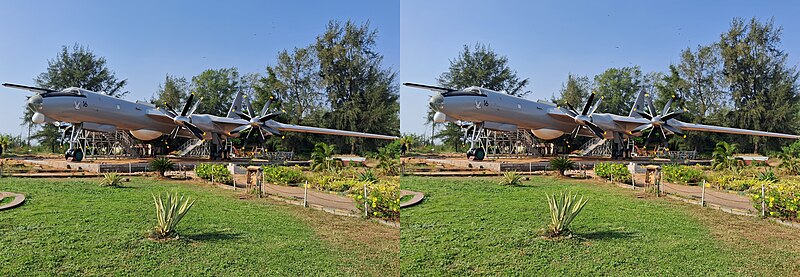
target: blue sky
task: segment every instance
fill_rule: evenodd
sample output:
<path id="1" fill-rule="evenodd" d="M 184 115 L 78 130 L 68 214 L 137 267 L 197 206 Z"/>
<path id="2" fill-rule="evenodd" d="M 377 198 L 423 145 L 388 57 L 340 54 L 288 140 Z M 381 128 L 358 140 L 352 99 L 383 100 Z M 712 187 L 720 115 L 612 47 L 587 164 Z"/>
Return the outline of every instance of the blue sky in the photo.
<path id="1" fill-rule="evenodd" d="M 728 30 L 729 24 L 734 17 L 750 18 L 754 16 L 766 20 L 774 16 L 776 25 L 783 26 L 782 47 L 789 53 L 789 65 L 797 65 L 800 60 L 800 20 L 797 15 L 800 3 L 789 1 L 521 1 L 433 1 L 403 0 L 400 5 L 401 14 L 400 45 L 401 52 L 400 81 L 435 84 L 436 77 L 448 69 L 450 59 L 455 58 L 465 44 L 485 43 L 509 59 L 510 65 L 523 78 L 530 78 L 529 99 L 548 99 L 558 92 L 569 73 L 593 77 L 608 68 L 638 65 L 645 71 L 666 71 L 669 65 L 678 62 L 680 51 L 686 48 L 718 41 L 720 34 Z M 401 87 L 401 132 L 430 133 L 430 127 L 423 125 L 429 92 L 416 89 Z"/>
<path id="2" fill-rule="evenodd" d="M 150 99 L 167 73 L 189 78 L 208 68 L 238 67 L 240 72 L 264 72 L 267 65 L 274 64 L 276 54 L 281 50 L 302 47 L 314 42 L 317 35 L 323 33 L 329 20 L 335 19 L 343 21 L 350 19 L 359 22 L 370 21 L 371 27 L 378 30 L 377 48 L 384 56 L 384 65 L 398 71 L 400 62 L 399 43 L 399 1 L 299 1 L 28 1 L 0 1 L 0 37 L 0 81 L 33 85 L 33 79 L 47 68 L 47 60 L 55 58 L 62 45 L 83 44 L 108 61 L 107 65 L 122 79 L 128 79 L 127 90 L 131 92 L 126 98 L 131 100 Z M 20 126 L 26 92 L 0 87 L 0 133 L 20 134 L 28 132 Z"/>

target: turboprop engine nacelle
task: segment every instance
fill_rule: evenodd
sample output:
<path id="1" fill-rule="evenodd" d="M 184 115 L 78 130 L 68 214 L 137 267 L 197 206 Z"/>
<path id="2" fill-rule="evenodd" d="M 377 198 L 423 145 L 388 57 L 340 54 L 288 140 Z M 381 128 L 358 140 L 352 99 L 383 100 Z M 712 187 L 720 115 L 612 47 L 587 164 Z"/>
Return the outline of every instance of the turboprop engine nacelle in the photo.
<path id="1" fill-rule="evenodd" d="M 563 135 L 565 133 L 564 132 L 560 130 L 541 128 L 543 129 L 540 129 L 532 130 L 532 133 L 538 138 L 545 140 L 550 140 L 555 139 Z"/>
<path id="2" fill-rule="evenodd" d="M 162 132 L 144 129 L 140 129 L 138 130 L 131 130 L 130 133 L 136 138 L 143 141 L 148 141 L 156 139 L 163 135 L 163 133 Z"/>

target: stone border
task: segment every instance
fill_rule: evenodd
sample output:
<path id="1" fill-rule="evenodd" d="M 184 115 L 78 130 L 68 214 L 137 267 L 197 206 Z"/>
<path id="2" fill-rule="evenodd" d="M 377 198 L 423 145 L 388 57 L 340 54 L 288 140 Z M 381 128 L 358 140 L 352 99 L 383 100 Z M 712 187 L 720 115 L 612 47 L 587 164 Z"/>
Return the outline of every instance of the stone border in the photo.
<path id="1" fill-rule="evenodd" d="M 408 201 L 401 203 L 400 204 L 400 208 L 404 208 L 413 206 L 419 204 L 424 198 L 424 194 L 420 192 L 411 191 L 407 190 L 401 190 L 400 195 L 401 198 L 406 195 L 413 195 L 412 199 Z"/>
<path id="2" fill-rule="evenodd" d="M 12 196 L 16 198 L 11 202 L 5 205 L 1 206 L 0 205 L 0 210 L 4 210 L 14 208 L 21 205 L 26 199 L 25 195 L 16 193 L 6 192 L 0 192 L 0 196 L 3 198 L 10 196 Z"/>

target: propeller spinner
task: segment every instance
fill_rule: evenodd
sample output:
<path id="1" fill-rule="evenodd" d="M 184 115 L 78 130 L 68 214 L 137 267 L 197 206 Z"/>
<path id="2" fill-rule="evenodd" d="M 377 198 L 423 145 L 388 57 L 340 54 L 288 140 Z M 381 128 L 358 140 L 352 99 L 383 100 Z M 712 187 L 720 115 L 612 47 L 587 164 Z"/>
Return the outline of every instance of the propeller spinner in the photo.
<path id="1" fill-rule="evenodd" d="M 187 100 L 183 108 L 179 114 L 169 104 L 165 102 L 166 110 L 166 115 L 170 117 L 177 126 L 171 131 L 170 135 L 170 139 L 173 140 L 176 138 L 179 132 L 183 128 L 189 130 L 193 135 L 199 139 L 204 139 L 205 132 L 204 132 L 191 122 L 191 116 L 198 107 L 203 98 L 199 100 L 192 106 L 193 99 L 194 97 L 194 93 L 192 93 Z"/>
<path id="2" fill-rule="evenodd" d="M 599 138 L 604 138 L 605 132 L 604 130 L 592 122 L 591 115 L 596 111 L 602 100 L 602 98 L 597 100 L 597 102 L 593 105 L 595 94 L 593 91 L 580 113 L 572 106 L 568 103 L 568 109 L 562 109 L 566 114 L 574 120 L 577 125 L 571 133 L 571 138 L 572 140 L 576 139 L 579 133 L 582 128 L 588 128 Z"/>
<path id="3" fill-rule="evenodd" d="M 280 135 L 279 131 L 265 124 L 268 121 L 282 114 L 282 111 L 274 112 L 268 112 L 272 99 L 270 98 L 264 106 L 259 114 L 253 115 L 252 113 L 254 110 L 248 98 L 244 98 L 247 108 L 247 112 L 246 114 L 240 111 L 234 112 L 243 119 L 250 122 L 231 130 L 230 134 L 233 135 L 247 130 L 251 130 L 248 134 L 246 138 L 249 138 L 252 133 L 251 128 L 257 128 L 260 135 L 259 140 L 264 143 L 265 137 L 264 131 L 271 135 Z"/>

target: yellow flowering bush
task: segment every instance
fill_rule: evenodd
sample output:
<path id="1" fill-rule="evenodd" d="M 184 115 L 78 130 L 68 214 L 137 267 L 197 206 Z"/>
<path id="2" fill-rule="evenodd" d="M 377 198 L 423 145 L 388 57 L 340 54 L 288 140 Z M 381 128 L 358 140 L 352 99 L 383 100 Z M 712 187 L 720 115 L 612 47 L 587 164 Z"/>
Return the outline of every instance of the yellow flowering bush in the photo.
<path id="1" fill-rule="evenodd" d="M 596 175 L 602 178 L 609 179 L 613 178 L 614 181 L 625 183 L 631 183 L 631 175 L 625 164 L 618 163 L 600 162 L 595 165 L 594 169 Z"/>
<path id="2" fill-rule="evenodd" d="M 353 187 L 351 192 L 356 202 L 356 206 L 363 212 L 365 200 L 368 207 L 368 211 L 371 216 L 378 217 L 390 220 L 395 220 L 399 219 L 400 211 L 400 191 L 399 180 L 394 178 L 387 180 L 382 180 L 376 183 L 367 184 L 367 198 L 364 197 L 363 187 Z"/>
<path id="3" fill-rule="evenodd" d="M 769 183 L 765 184 L 764 200 L 766 205 L 766 215 L 773 217 L 784 219 L 797 221 L 800 216 L 798 209 L 800 205 L 800 182 L 790 180 L 774 183 Z M 761 211 L 761 185 L 752 187 L 749 191 L 755 207 L 757 210 Z"/>

